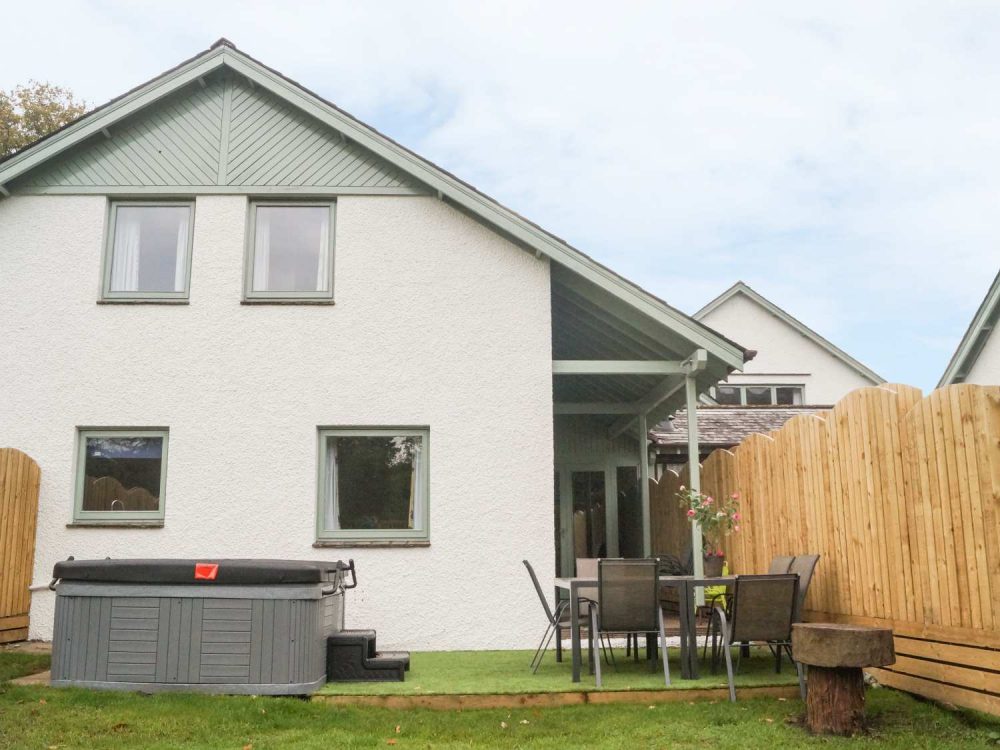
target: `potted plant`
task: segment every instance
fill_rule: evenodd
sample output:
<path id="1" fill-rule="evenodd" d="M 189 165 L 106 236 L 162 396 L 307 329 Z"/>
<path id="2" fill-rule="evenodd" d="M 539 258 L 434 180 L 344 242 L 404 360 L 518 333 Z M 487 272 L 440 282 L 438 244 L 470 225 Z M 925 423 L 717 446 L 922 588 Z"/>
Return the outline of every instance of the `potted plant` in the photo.
<path id="1" fill-rule="evenodd" d="M 704 563 L 704 572 L 706 576 L 718 576 L 722 574 L 723 560 L 722 538 L 732 532 L 740 531 L 739 493 L 735 492 L 725 499 L 718 499 L 682 485 L 676 495 L 690 522 L 699 524 L 702 531 Z"/>

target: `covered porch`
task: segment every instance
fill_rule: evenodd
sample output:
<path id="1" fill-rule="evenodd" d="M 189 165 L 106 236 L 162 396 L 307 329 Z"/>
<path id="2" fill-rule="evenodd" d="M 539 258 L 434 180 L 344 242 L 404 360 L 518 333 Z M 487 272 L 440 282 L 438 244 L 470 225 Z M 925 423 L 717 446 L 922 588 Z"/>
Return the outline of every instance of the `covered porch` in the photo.
<path id="1" fill-rule="evenodd" d="M 554 486 L 556 576 L 574 576 L 576 558 L 639 557 L 670 553 L 680 557 L 701 548 L 700 529 L 692 526 L 689 549 L 655 549 L 650 509 L 650 468 L 655 458 L 649 451 L 647 436 L 649 429 L 681 407 L 693 412 L 698 396 L 742 366 L 753 354 L 636 287 L 634 299 L 624 300 L 598 285 L 554 266 L 552 272 L 552 352 L 555 477 Z M 691 456 L 698 453 L 697 423 L 692 421 L 687 436 Z M 693 489 L 701 487 L 696 463 L 688 482 Z M 695 575 L 702 575 L 701 554 L 692 556 Z"/>

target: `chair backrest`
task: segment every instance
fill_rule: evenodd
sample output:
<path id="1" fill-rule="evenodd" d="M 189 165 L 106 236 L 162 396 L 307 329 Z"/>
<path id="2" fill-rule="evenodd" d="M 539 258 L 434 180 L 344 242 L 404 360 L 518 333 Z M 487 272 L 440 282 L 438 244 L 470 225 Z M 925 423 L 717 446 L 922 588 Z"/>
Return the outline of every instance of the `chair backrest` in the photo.
<path id="1" fill-rule="evenodd" d="M 731 614 L 732 642 L 755 641 L 790 641 L 791 629 L 798 588 L 798 576 L 791 574 L 773 575 L 751 575 L 737 576 L 734 588 L 734 597 Z"/>
<path id="2" fill-rule="evenodd" d="M 598 566 L 598 580 L 600 629 L 605 632 L 652 632 L 658 630 L 659 587 L 658 564 L 655 559 L 601 559 Z"/>
<path id="3" fill-rule="evenodd" d="M 693 553 L 693 547 L 689 547 L 686 552 L 682 563 L 683 569 L 682 574 L 687 575 L 692 575 L 694 570 Z"/>
<path id="4" fill-rule="evenodd" d="M 772 559 L 769 567 L 768 574 L 774 575 L 777 574 L 784 574 L 788 573 L 794 558 L 793 556 L 777 556 Z"/>
<path id="5" fill-rule="evenodd" d="M 576 577 L 581 578 L 598 578 L 598 558 L 576 558 Z"/>
<path id="6" fill-rule="evenodd" d="M 538 581 L 537 577 L 531 565 L 526 559 L 522 561 L 528 572 L 537 594 L 541 602 L 547 618 L 550 623 L 554 623 L 554 615 Z"/>
<path id="7" fill-rule="evenodd" d="M 799 583 L 796 605 L 792 621 L 797 622 L 801 621 L 801 615 L 804 605 L 805 600 L 812 577 L 820 556 L 816 554 L 800 555 L 795 557 L 790 567 L 789 572 L 798 575 Z"/>

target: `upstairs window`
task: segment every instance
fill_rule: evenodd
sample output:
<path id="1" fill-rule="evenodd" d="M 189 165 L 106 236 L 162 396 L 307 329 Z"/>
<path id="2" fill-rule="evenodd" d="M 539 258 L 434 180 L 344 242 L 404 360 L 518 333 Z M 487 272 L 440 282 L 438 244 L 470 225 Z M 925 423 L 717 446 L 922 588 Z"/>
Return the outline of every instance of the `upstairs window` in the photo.
<path id="1" fill-rule="evenodd" d="M 245 297 L 248 301 L 333 301 L 333 234 L 334 204 L 256 202 L 251 205 Z"/>
<path id="2" fill-rule="evenodd" d="M 105 253 L 103 288 L 103 299 L 107 301 L 157 301 L 186 300 L 189 295 L 190 263 L 193 221 L 193 203 L 175 203 L 117 202 L 111 204 L 108 238 Z"/>
<path id="3" fill-rule="evenodd" d="M 719 405 L 802 405 L 804 387 L 797 385 L 758 385 L 721 385 L 714 388 L 713 398 Z"/>

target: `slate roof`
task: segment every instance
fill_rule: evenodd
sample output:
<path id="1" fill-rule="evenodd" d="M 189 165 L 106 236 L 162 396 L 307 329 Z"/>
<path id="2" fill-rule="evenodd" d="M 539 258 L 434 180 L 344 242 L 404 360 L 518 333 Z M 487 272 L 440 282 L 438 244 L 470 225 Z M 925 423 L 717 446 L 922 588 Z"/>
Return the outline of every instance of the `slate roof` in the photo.
<path id="1" fill-rule="evenodd" d="M 700 405 L 698 411 L 699 446 L 713 448 L 735 446 L 752 433 L 766 433 L 779 428 L 793 417 L 802 414 L 811 414 L 826 410 L 833 407 L 820 405 L 766 406 Z M 688 419 L 686 409 L 676 412 L 673 419 L 658 424 L 650 433 L 650 438 L 656 446 L 666 448 L 687 448 Z"/>

